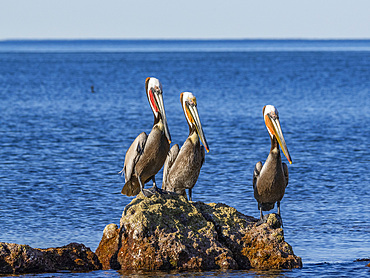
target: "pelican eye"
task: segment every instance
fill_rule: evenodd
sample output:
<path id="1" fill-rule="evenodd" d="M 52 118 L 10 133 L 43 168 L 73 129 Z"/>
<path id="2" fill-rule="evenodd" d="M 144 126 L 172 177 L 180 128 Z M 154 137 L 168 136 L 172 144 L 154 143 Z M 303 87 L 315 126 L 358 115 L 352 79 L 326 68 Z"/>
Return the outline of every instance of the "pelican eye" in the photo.
<path id="1" fill-rule="evenodd" d="M 269 113 L 269 117 L 274 120 L 278 119 L 279 118 L 277 113 L 276 113 L 272 111 L 272 112 Z"/>
<path id="2" fill-rule="evenodd" d="M 157 94 L 161 94 L 162 92 L 162 90 L 157 86 L 156 86 L 153 88 L 155 93 Z"/>
<path id="3" fill-rule="evenodd" d="M 196 100 L 195 98 L 189 98 L 187 101 L 188 104 L 192 106 L 196 106 L 197 105 Z"/>
<path id="4" fill-rule="evenodd" d="M 192 100 L 195 106 L 197 105 L 197 104 L 195 96 Z"/>

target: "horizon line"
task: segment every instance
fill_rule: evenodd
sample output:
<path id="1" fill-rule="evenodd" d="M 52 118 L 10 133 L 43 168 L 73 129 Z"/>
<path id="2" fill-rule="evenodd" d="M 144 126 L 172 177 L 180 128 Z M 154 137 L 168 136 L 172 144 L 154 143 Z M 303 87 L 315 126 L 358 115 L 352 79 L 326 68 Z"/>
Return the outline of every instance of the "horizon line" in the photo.
<path id="1" fill-rule="evenodd" d="M 53 41 L 57 42 L 60 41 L 369 41 L 370 38 L 9 38 L 7 39 L 0 39 L 0 42 L 7 42 L 28 41 L 32 42 Z"/>

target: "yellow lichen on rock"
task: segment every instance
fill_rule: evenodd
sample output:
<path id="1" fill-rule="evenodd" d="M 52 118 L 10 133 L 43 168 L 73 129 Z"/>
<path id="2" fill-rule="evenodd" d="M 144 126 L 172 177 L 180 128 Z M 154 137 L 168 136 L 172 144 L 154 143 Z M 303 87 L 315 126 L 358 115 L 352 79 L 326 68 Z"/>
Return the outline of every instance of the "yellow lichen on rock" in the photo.
<path id="1" fill-rule="evenodd" d="M 244 239 L 243 237 L 244 247 L 241 254 L 245 255 L 250 260 L 252 268 L 263 269 L 272 269 L 293 268 L 302 267 L 302 262 L 300 257 L 295 256 L 291 247 L 288 243 L 284 241 L 283 229 L 280 226 L 280 221 L 276 214 L 270 214 L 266 222 L 261 225 L 255 225 L 249 229 L 249 232 L 245 234 Z"/>
<path id="2" fill-rule="evenodd" d="M 294 255 L 291 249 L 287 248 L 284 241 L 282 229 L 273 227 L 266 223 L 257 228 L 255 224 L 257 220 L 238 212 L 235 208 L 222 204 L 195 202 L 188 202 L 185 197 L 174 194 L 156 194 L 147 198 L 140 193 L 125 209 L 120 222 L 120 228 L 115 231 L 113 226 L 107 227 L 97 251 L 97 255 L 101 259 L 104 269 L 113 268 L 128 270 L 168 270 L 172 269 L 181 270 L 237 269 L 262 268 L 300 267 L 300 259 Z M 107 235 L 109 230 L 109 235 L 115 235 L 114 239 Z M 276 224 L 272 218 L 270 223 Z"/>

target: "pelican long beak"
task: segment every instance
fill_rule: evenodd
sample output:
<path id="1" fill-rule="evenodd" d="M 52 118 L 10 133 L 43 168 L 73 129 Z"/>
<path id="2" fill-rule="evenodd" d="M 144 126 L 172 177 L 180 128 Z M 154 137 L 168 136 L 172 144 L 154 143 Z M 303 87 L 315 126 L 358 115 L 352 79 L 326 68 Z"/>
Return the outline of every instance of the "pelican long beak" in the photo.
<path id="1" fill-rule="evenodd" d="M 196 128 L 196 130 L 201 141 L 207 152 L 208 153 L 209 151 L 209 147 L 205 137 L 204 134 L 200 120 L 198 112 L 197 107 L 193 105 L 189 105 L 188 108 L 194 122 L 193 122 Z"/>
<path id="2" fill-rule="evenodd" d="M 267 114 L 266 120 L 270 122 L 270 126 L 268 122 L 266 122 L 266 124 L 270 130 L 272 134 L 276 137 L 281 148 L 283 152 L 290 164 L 292 164 L 292 160 L 287 147 L 281 128 L 279 120 L 277 117 L 271 117 L 270 114 Z"/>
<path id="3" fill-rule="evenodd" d="M 169 143 L 171 143 L 171 137 L 170 135 L 168 126 L 166 116 L 165 110 L 164 108 L 163 97 L 161 93 L 155 93 L 155 95 L 157 99 L 158 108 L 162 118 L 164 126 L 165 135 L 168 140 Z"/>

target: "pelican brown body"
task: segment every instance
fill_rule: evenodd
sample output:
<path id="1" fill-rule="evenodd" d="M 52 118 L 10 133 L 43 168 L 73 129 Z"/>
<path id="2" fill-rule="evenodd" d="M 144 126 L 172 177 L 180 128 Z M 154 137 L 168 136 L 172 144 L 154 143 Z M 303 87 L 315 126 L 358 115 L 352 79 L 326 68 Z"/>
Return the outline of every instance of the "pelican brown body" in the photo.
<path id="1" fill-rule="evenodd" d="M 291 163 L 291 159 L 281 130 L 277 109 L 271 105 L 267 105 L 263 109 L 264 118 L 266 126 L 270 135 L 271 143 L 271 147 L 270 152 L 264 164 L 260 161 L 255 166 L 253 176 L 253 180 L 254 196 L 258 203 L 258 207 L 260 211 L 261 221 L 263 217 L 262 211 L 268 211 L 274 208 L 274 204 L 277 202 L 279 216 L 280 214 L 280 203 L 285 193 L 285 189 L 288 184 L 289 177 L 287 165 L 282 162 L 279 147 L 280 145 L 289 162 Z"/>
<path id="2" fill-rule="evenodd" d="M 208 145 L 205 138 L 200 121 L 196 105 L 196 99 L 189 91 L 181 94 L 180 99 L 189 127 L 189 135 L 180 150 L 176 143 L 171 149 L 166 160 L 164 167 L 162 189 L 180 194 L 186 197 L 186 189 L 189 189 L 189 200 L 192 201 L 192 189 L 197 181 L 202 166 L 205 158 L 205 150 L 209 151 Z M 200 139 L 204 146 L 203 148 L 200 143 Z"/>
<path id="3" fill-rule="evenodd" d="M 125 156 L 124 167 L 121 172 L 124 171 L 125 175 L 125 184 L 121 192 L 123 194 L 130 196 L 135 196 L 141 191 L 145 196 L 149 196 L 152 192 L 144 190 L 144 184 L 153 179 L 153 189 L 157 190 L 155 182 L 155 176 L 162 167 L 169 151 L 171 138 L 168 129 L 163 102 L 162 93 L 162 87 L 158 79 L 154 78 L 147 78 L 145 87 L 146 87 L 147 96 L 154 115 L 154 124 L 149 136 L 143 131 L 132 143 Z"/>

